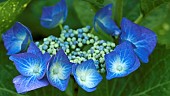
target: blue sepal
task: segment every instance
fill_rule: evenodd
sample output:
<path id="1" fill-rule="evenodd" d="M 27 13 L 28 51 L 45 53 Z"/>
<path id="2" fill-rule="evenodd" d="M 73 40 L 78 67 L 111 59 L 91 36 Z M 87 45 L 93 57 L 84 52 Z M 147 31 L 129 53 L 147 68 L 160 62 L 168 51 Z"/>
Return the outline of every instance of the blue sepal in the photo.
<path id="1" fill-rule="evenodd" d="M 73 65 L 72 70 L 73 68 L 72 72 L 75 79 L 79 86 L 84 89 L 84 90 L 88 92 L 92 92 L 92 91 L 96 90 L 96 86 L 101 82 L 102 78 L 102 76 L 98 73 L 93 61 L 94 60 L 88 60 L 79 65 L 75 64 Z"/>
<path id="2" fill-rule="evenodd" d="M 112 15 L 112 4 L 109 4 L 107 5 L 97 12 L 94 18 L 94 28 L 97 32 L 97 26 L 99 26 L 102 30 L 108 34 L 112 35 L 113 36 L 118 36 L 121 32 L 117 25 L 115 23 L 112 19 L 111 17 Z"/>
<path id="3" fill-rule="evenodd" d="M 32 70 L 31 70 L 36 64 L 40 64 L 41 63 L 39 58 L 35 55 L 30 53 L 21 53 L 19 54 L 15 54 L 10 56 L 9 59 L 13 61 L 16 67 L 16 68 L 20 73 L 21 74 L 24 76 L 32 76 L 33 74 L 32 75 Z"/>
<path id="4" fill-rule="evenodd" d="M 114 51 L 110 52 L 110 53 L 105 55 L 106 68 L 107 72 L 106 78 L 109 80 L 113 78 L 122 77 L 129 75 L 130 73 L 137 69 L 136 67 L 134 68 L 133 68 L 135 63 L 137 62 L 136 59 L 137 58 L 135 53 L 134 51 L 131 43 L 127 41 L 126 41 L 122 43 L 115 48 Z M 137 66 L 136 64 L 135 66 Z M 133 71 L 131 71 L 132 69 Z"/>
<path id="5" fill-rule="evenodd" d="M 134 49 L 137 55 L 143 63 L 147 63 L 149 61 L 148 58 L 150 54 L 151 54 L 155 47 L 156 46 L 157 38 L 156 34 L 152 31 L 151 30 L 144 27 L 138 25 L 125 18 L 123 18 L 121 24 L 122 33 L 120 37 L 120 41 L 123 42 L 121 41 L 126 41 L 126 40 L 130 42 L 134 45 Z"/>
<path id="6" fill-rule="evenodd" d="M 21 52 L 25 51 L 27 48 L 30 42 L 33 41 L 31 33 L 27 27 L 26 27 L 22 24 L 18 22 L 16 22 L 14 26 L 10 28 L 7 32 L 2 35 L 2 38 L 4 42 L 4 45 L 8 52 L 6 53 L 9 55 L 15 54 Z"/>
<path id="7" fill-rule="evenodd" d="M 62 49 L 60 49 L 55 56 L 52 57 L 49 62 L 47 70 L 47 77 L 51 85 L 57 88 L 62 91 L 65 91 L 68 84 L 72 68 L 72 64 L 69 60 L 67 56 Z"/>
<path id="8" fill-rule="evenodd" d="M 64 23 L 66 19 L 68 12 L 65 0 L 61 0 L 61 1 L 56 4 L 56 5 L 48 7 L 44 7 L 43 10 L 41 18 L 41 25 L 46 28 L 53 28 L 59 25 L 60 24 Z"/>
<path id="9" fill-rule="evenodd" d="M 16 76 L 13 80 L 13 82 L 17 91 L 17 93 L 25 93 L 29 91 L 37 89 L 43 87 L 47 86 L 49 84 L 46 78 L 44 78 L 40 80 L 36 79 L 38 78 L 32 77 L 27 77 L 20 75 L 18 76 Z"/>

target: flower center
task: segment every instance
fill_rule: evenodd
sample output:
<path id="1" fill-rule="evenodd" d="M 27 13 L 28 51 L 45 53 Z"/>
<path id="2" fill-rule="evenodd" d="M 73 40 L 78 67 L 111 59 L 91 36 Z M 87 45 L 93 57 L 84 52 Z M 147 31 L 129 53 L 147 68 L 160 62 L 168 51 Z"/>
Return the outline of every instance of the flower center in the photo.
<path id="1" fill-rule="evenodd" d="M 33 73 L 37 74 L 38 72 L 39 74 L 39 69 L 33 69 Z"/>
<path id="2" fill-rule="evenodd" d="M 118 66 L 115 68 L 119 71 L 122 71 L 123 69 L 123 67 L 119 65 L 120 66 Z"/>
<path id="3" fill-rule="evenodd" d="M 59 70 L 57 69 L 53 69 L 53 74 L 58 74 L 59 72 Z"/>
<path id="4" fill-rule="evenodd" d="M 81 81 L 85 81 L 86 79 L 86 77 L 84 76 L 82 76 L 80 77 Z"/>
<path id="5" fill-rule="evenodd" d="M 40 73 L 40 69 L 39 65 L 35 65 L 33 69 L 32 68 L 32 73 L 35 75 L 39 75 Z"/>

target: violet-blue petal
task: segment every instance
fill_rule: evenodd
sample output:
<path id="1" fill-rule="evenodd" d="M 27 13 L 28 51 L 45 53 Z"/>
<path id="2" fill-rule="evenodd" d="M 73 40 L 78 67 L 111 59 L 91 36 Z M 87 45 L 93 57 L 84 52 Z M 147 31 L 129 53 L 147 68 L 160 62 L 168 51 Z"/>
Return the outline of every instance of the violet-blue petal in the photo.
<path id="1" fill-rule="evenodd" d="M 66 19 L 68 11 L 67 8 L 65 0 L 60 0 L 60 2 L 59 2 L 55 5 L 54 6 L 44 7 L 43 10 L 41 18 L 41 25 L 46 28 L 53 28 L 59 25 L 60 24 L 64 23 L 64 22 Z"/>
<path id="2" fill-rule="evenodd" d="M 125 18 L 123 18 L 121 24 L 122 33 L 120 37 L 121 41 L 125 41 L 126 40 L 132 43 L 133 43 L 134 47 L 134 49 L 136 53 L 142 62 L 147 63 L 148 61 L 149 55 L 151 54 L 155 47 L 157 42 L 157 37 L 155 33 L 149 29 L 146 28 L 138 25 Z M 144 51 L 144 55 L 143 53 Z"/>
<path id="3" fill-rule="evenodd" d="M 111 17 L 112 15 L 112 6 L 114 5 L 111 4 L 109 4 L 105 6 L 96 13 L 96 16 L 99 18 L 108 17 L 106 16 Z"/>
<path id="4" fill-rule="evenodd" d="M 35 55 L 37 55 L 37 53 L 41 53 L 40 49 L 37 47 L 35 43 L 31 42 L 27 50 L 27 53 L 31 53 Z"/>
<path id="5" fill-rule="evenodd" d="M 40 60 L 40 65 L 41 65 L 41 67 L 43 70 L 42 70 L 42 73 L 41 73 L 42 75 L 40 77 L 38 77 L 38 79 L 42 79 L 44 76 L 46 71 L 46 68 L 47 68 L 47 64 L 50 58 L 50 54 L 49 53 L 44 53 L 43 55 L 39 48 L 36 46 L 35 43 L 31 42 L 29 47 L 28 47 L 27 53 L 31 53 L 37 56 L 37 57 L 39 57 L 39 60 Z M 44 74 L 44 75 L 43 74 Z"/>
<path id="6" fill-rule="evenodd" d="M 62 91 L 65 91 L 67 87 L 71 72 L 72 68 L 72 64 L 69 60 L 67 56 L 62 49 L 60 49 L 55 56 L 52 57 L 49 63 L 47 70 L 47 76 L 48 80 L 52 86 L 56 87 L 57 88 Z"/>
<path id="7" fill-rule="evenodd" d="M 139 68 L 140 66 L 140 62 L 137 56 L 136 55 L 136 60 L 133 66 L 128 70 L 128 74 L 132 73 L 133 72 Z"/>
<path id="8" fill-rule="evenodd" d="M 84 90 L 88 92 L 92 92 L 92 91 L 96 90 L 96 86 L 101 82 L 102 78 L 102 76 L 98 73 L 93 61 L 94 60 L 88 60 L 79 65 L 73 65 L 73 70 L 72 72 L 75 79 L 79 86 L 84 89 Z"/>
<path id="9" fill-rule="evenodd" d="M 110 52 L 110 53 L 105 55 L 106 68 L 107 72 L 106 78 L 109 80 L 113 78 L 122 77 L 126 76 L 132 72 L 133 71 L 128 71 L 131 70 L 131 67 L 132 69 L 136 61 L 136 56 L 134 52 L 133 48 L 130 42 L 126 41 L 122 43 L 115 48 L 114 51 Z"/>
<path id="10" fill-rule="evenodd" d="M 27 77 L 20 75 L 16 77 L 13 79 L 13 82 L 17 91 L 17 93 L 25 93 L 29 91 L 37 89 L 43 87 L 47 86 L 49 84 L 46 78 L 44 78 L 40 80 L 36 79 L 38 78 L 33 77 L 29 76 L 31 77 Z"/>
<path id="11" fill-rule="evenodd" d="M 15 54 L 26 50 L 26 49 L 29 44 L 29 42 L 33 41 L 32 38 L 32 36 L 28 28 L 26 27 L 22 24 L 18 22 L 16 22 L 14 26 L 10 28 L 7 32 L 2 35 L 2 38 L 4 42 L 4 45 L 8 52 L 6 53 L 9 55 Z"/>
<path id="12" fill-rule="evenodd" d="M 102 30 L 108 34 L 112 35 L 113 36 L 118 36 L 121 32 L 117 25 L 115 23 L 112 19 L 111 16 L 112 18 L 112 4 L 109 4 L 107 5 L 97 12 L 94 18 L 94 28 L 97 32 L 97 26 L 99 26 Z"/>
<path id="13" fill-rule="evenodd" d="M 13 61 L 16 67 L 16 68 L 20 73 L 21 74 L 24 76 L 33 76 L 37 78 L 43 77 L 45 73 L 46 67 L 46 66 L 44 63 L 43 65 L 41 59 L 37 56 L 33 54 L 29 53 L 22 53 L 20 54 L 15 54 L 11 56 L 10 57 L 9 59 Z"/>

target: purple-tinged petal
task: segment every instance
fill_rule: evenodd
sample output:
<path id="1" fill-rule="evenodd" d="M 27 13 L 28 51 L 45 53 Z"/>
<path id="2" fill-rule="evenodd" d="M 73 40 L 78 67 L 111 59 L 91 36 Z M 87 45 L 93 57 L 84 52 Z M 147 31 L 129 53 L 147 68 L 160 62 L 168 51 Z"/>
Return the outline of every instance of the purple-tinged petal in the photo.
<path id="1" fill-rule="evenodd" d="M 35 55 L 38 53 L 41 53 L 40 49 L 34 44 L 36 43 L 31 42 L 27 50 L 27 53 L 31 53 Z"/>
<path id="2" fill-rule="evenodd" d="M 93 61 L 94 60 L 88 60 L 79 65 L 73 65 L 73 70 L 72 72 L 75 79 L 79 86 L 84 89 L 84 90 L 88 92 L 92 92 L 92 91 L 96 90 L 96 86 L 101 82 L 102 78 L 102 76 L 98 73 Z"/>
<path id="3" fill-rule="evenodd" d="M 128 74 L 132 73 L 133 72 L 139 68 L 140 66 L 140 62 L 137 56 L 136 55 L 136 60 L 133 66 L 128 70 Z"/>
<path id="4" fill-rule="evenodd" d="M 15 54 L 20 52 L 25 51 L 31 41 L 33 41 L 32 38 L 31 34 L 28 28 L 21 24 L 22 23 L 16 22 L 14 26 L 10 28 L 7 32 L 2 35 L 2 38 L 4 42 L 4 45 L 8 52 L 7 54 L 10 55 Z"/>
<path id="5" fill-rule="evenodd" d="M 125 41 L 126 40 L 132 43 L 133 43 L 134 47 L 134 49 L 136 53 L 142 62 L 146 63 L 148 62 L 148 58 L 150 54 L 151 54 L 155 47 L 156 46 L 157 38 L 156 34 L 152 31 L 151 30 L 144 27 L 138 25 L 125 18 L 123 18 L 121 25 L 122 33 L 120 37 L 121 41 Z"/>
<path id="6" fill-rule="evenodd" d="M 23 93 L 33 90 L 43 87 L 47 86 L 49 84 L 46 78 L 44 78 L 40 80 L 36 79 L 38 78 L 32 77 L 27 77 L 20 75 L 16 77 L 13 79 L 13 82 L 18 93 Z"/>

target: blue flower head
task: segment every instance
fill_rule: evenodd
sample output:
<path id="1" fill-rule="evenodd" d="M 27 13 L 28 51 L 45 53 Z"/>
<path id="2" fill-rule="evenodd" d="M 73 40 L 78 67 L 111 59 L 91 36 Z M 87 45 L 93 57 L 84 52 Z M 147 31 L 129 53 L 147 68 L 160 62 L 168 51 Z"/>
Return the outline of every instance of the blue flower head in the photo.
<path id="1" fill-rule="evenodd" d="M 127 41 L 131 42 L 133 44 L 134 50 L 135 52 L 142 62 L 146 63 L 148 62 L 148 58 L 150 54 L 151 54 L 155 47 L 156 46 L 157 38 L 155 33 L 149 29 L 146 28 L 138 25 L 125 18 L 123 18 L 121 23 L 121 27 L 122 33 L 120 37 L 120 41 L 122 42 Z"/>
<path id="2" fill-rule="evenodd" d="M 56 55 L 52 57 L 49 63 L 47 71 L 47 77 L 51 85 L 57 88 L 62 91 L 65 91 L 67 87 L 69 80 L 72 68 L 72 63 L 70 63 L 68 58 L 67 56 L 61 48 L 56 54 Z"/>
<path id="3" fill-rule="evenodd" d="M 7 31 L 7 32 L 2 35 L 2 38 L 4 42 L 4 45 L 8 52 L 6 53 L 9 55 L 15 54 L 26 50 L 30 42 L 33 41 L 31 33 L 27 27 L 26 27 L 22 24 L 18 22 L 16 22 L 14 26 Z"/>
<path id="4" fill-rule="evenodd" d="M 113 36 L 118 36 L 121 32 L 117 25 L 115 23 L 112 19 L 111 17 L 112 15 L 112 4 L 108 4 L 110 5 L 107 5 L 97 12 L 94 18 L 94 28 L 97 32 L 97 26 L 99 26 L 102 30 L 108 34 L 112 35 Z"/>
<path id="5" fill-rule="evenodd" d="M 133 50 L 133 48 L 130 42 L 126 41 L 126 42 L 121 43 L 123 44 L 117 45 L 117 47 L 113 50 L 115 51 L 109 52 L 111 53 L 105 55 L 105 59 L 106 65 L 107 74 L 106 78 L 109 80 L 113 78 L 122 77 L 126 76 L 136 70 L 140 66 L 140 62 L 139 61 Z"/>
<path id="6" fill-rule="evenodd" d="M 102 76 L 98 73 L 93 61 L 94 60 L 88 60 L 86 61 L 81 64 L 77 65 L 78 64 L 73 65 L 73 75 L 75 79 L 79 86 L 83 88 L 84 90 L 88 92 L 92 92 L 92 91 L 96 90 L 96 86 L 101 82 L 102 78 Z"/>
<path id="7" fill-rule="evenodd" d="M 61 0 L 61 1 L 56 4 L 57 5 L 46 7 L 44 7 L 43 10 L 41 18 L 41 25 L 46 28 L 53 28 L 59 25 L 60 24 L 64 23 L 66 19 L 68 11 L 67 8 L 65 0 Z"/>
<path id="8" fill-rule="evenodd" d="M 17 70 L 19 71 L 21 75 L 18 76 L 13 79 L 13 82 L 18 93 L 25 93 L 25 92 L 33 90 L 38 88 L 43 87 L 48 85 L 48 81 L 47 80 L 44 76 L 45 76 L 46 69 L 47 67 L 47 63 L 50 57 L 50 55 L 48 53 L 42 54 L 38 47 L 33 43 L 31 43 L 26 53 L 15 54 L 10 56 L 10 60 L 12 60 L 13 61 L 15 65 Z"/>

